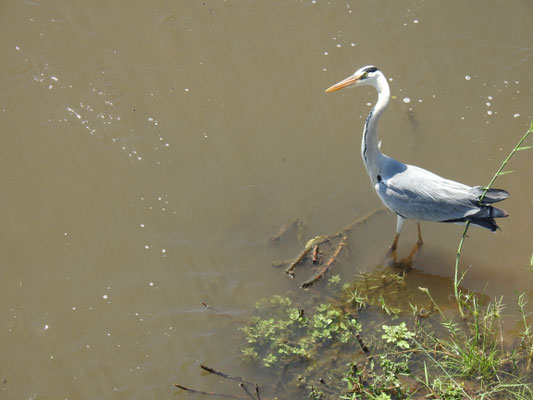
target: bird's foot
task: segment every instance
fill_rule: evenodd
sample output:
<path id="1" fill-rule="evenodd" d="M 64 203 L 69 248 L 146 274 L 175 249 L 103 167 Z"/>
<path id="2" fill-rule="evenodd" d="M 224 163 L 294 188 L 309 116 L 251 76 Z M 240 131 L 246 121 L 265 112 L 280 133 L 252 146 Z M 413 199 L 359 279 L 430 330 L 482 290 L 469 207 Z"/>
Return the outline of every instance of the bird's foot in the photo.
<path id="1" fill-rule="evenodd" d="M 408 268 L 409 269 L 411 269 L 412 264 L 414 257 L 418 254 L 421 247 L 422 247 L 423 243 L 420 239 L 412 249 L 409 255 L 401 261 L 401 265 Z"/>
<path id="2" fill-rule="evenodd" d="M 399 259 L 396 250 L 396 246 L 391 246 L 387 254 L 386 258 L 390 259 L 389 265 L 400 269 L 405 272 L 409 271 L 412 267 L 413 259 L 418 253 L 423 244 L 423 243 L 420 239 L 412 249 L 409 255 L 403 259 Z"/>

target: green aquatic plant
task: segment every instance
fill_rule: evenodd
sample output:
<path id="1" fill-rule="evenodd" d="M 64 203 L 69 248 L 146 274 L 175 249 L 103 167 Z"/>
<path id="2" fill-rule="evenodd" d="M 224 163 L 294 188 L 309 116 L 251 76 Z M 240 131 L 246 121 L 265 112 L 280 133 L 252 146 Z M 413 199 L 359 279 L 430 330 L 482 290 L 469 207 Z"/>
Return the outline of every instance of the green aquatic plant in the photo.
<path id="1" fill-rule="evenodd" d="M 407 329 L 405 321 L 400 323 L 400 324 L 395 326 L 391 326 L 383 325 L 382 328 L 385 333 L 381 337 L 386 340 L 387 343 L 392 343 L 399 347 L 407 350 L 410 346 L 408 341 L 416 335 Z"/>
<path id="2" fill-rule="evenodd" d="M 332 276 L 328 278 L 328 284 L 330 287 L 334 287 L 338 286 L 341 282 L 341 280 L 340 275 L 332 275 Z"/>
<path id="3" fill-rule="evenodd" d="M 340 343 L 347 343 L 349 339 L 354 337 L 355 332 L 360 331 L 360 326 L 357 322 L 357 320 L 344 312 L 340 309 L 330 304 L 320 304 L 316 309 L 317 313 L 313 317 L 311 324 L 311 329 L 310 333 L 312 338 L 317 342 L 325 342 L 323 341 L 338 339 Z"/>
<path id="4" fill-rule="evenodd" d="M 393 277 L 394 273 L 377 272 L 360 275 L 351 285 L 334 282 L 343 291 L 335 297 L 316 295 L 309 298 L 301 305 L 288 296 L 273 296 L 257 303 L 257 312 L 242 329 L 246 343 L 242 351 L 243 357 L 269 369 L 294 390 L 284 398 L 303 398 L 329 400 L 401 399 L 420 398 L 451 400 L 513 399 L 520 400 L 533 398 L 533 391 L 529 383 L 533 378 L 529 361 L 533 359 L 533 332 L 525 295 L 517 295 L 517 303 L 522 317 L 521 342 L 509 349 L 503 346 L 502 319 L 504 307 L 502 298 L 490 301 L 485 297 L 471 293 L 462 295 L 464 318 L 459 318 L 435 302 L 428 289 L 420 288 L 430 301 L 430 305 L 411 304 L 414 298 L 402 277 Z"/>
<path id="5" fill-rule="evenodd" d="M 453 381 L 444 379 L 437 377 L 432 381 L 431 386 L 431 390 L 435 397 L 436 398 L 444 400 L 463 400 L 463 391 L 462 387 L 457 386 Z"/>
<path id="6" fill-rule="evenodd" d="M 257 316 L 251 317 L 248 324 L 239 328 L 244 333 L 247 344 L 249 345 L 240 350 L 246 360 L 261 360 L 264 366 L 271 367 L 279 362 L 288 362 L 292 357 L 301 358 L 308 358 L 309 342 L 303 338 L 298 338 L 301 329 L 305 329 L 308 319 L 300 309 L 292 306 L 292 299 L 276 295 L 260 301 L 256 304 L 256 309 L 262 311 L 269 310 L 269 318 Z"/>

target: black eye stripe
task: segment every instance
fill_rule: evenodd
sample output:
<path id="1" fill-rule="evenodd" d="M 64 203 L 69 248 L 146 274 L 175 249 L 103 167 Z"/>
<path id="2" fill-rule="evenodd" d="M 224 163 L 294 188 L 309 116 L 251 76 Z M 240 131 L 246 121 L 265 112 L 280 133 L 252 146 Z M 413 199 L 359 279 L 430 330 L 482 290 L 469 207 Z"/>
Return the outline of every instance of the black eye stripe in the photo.
<path id="1" fill-rule="evenodd" d="M 365 67 L 365 71 L 368 72 L 374 72 L 378 71 L 378 68 L 374 67 L 374 66 L 366 68 Z"/>

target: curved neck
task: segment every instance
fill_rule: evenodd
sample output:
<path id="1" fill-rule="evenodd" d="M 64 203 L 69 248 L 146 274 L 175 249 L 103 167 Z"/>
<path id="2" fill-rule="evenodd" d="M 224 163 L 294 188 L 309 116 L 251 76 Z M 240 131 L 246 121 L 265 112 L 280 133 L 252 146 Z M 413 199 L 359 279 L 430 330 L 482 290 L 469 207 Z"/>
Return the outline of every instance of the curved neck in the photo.
<path id="1" fill-rule="evenodd" d="M 364 128 L 361 148 L 361 152 L 364 164 L 373 184 L 377 183 L 377 177 L 380 173 L 379 168 L 379 162 L 383 155 L 379 149 L 379 144 L 377 128 L 380 117 L 387 106 L 390 98 L 390 89 L 386 79 L 382 74 L 375 83 L 375 87 L 378 93 L 378 100 L 368 116 Z"/>

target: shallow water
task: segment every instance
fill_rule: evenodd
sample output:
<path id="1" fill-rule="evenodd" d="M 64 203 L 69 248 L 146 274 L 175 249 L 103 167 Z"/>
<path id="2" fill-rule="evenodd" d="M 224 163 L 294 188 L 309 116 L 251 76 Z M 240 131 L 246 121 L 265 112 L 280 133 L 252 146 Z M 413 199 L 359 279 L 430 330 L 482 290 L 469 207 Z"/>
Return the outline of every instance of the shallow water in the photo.
<path id="1" fill-rule="evenodd" d="M 284 224 L 300 217 L 308 222 L 302 240 L 337 230 L 380 206 L 367 178 L 359 154 L 362 125 L 376 94 L 369 87 L 326 95 L 323 90 L 364 65 L 375 64 L 389 77 L 394 98 L 379 127 L 384 153 L 469 184 L 486 185 L 532 118 L 531 29 L 532 3 L 428 2 L 231 2 L 56 1 L 9 2 L 1 7 L 0 116 L 4 139 L 0 159 L 3 260 L 0 265 L 0 339 L 4 346 L 0 370 L 0 397 L 8 399 L 89 398 L 139 399 L 185 397 L 172 387 L 178 381 L 194 387 L 215 388 L 219 381 L 199 374 L 200 361 L 237 373 L 246 369 L 240 362 L 235 324 L 206 311 L 201 301 L 245 319 L 257 298 L 297 288 L 307 270 L 291 280 L 270 265 L 272 260 L 293 257 L 301 249 L 295 234 L 273 247 L 264 242 Z M 531 292 L 531 274 L 528 270 L 533 234 L 533 186 L 529 184 L 533 153 L 518 153 L 508 168 L 517 171 L 499 178 L 496 184 L 512 194 L 502 205 L 510 214 L 497 234 L 471 228 L 461 263 L 468 271 L 463 286 L 496 298 L 503 295 L 513 313 L 514 290 Z M 462 230 L 461 226 L 424 223 L 425 244 L 414 265 L 421 284 L 445 298 L 450 289 L 455 253 Z M 334 268 L 346 280 L 381 263 L 394 234 L 395 216 L 386 212 L 353 231 L 350 255 Z M 415 223 L 406 224 L 400 243 L 400 253 L 407 253 L 416 239 Z"/>

